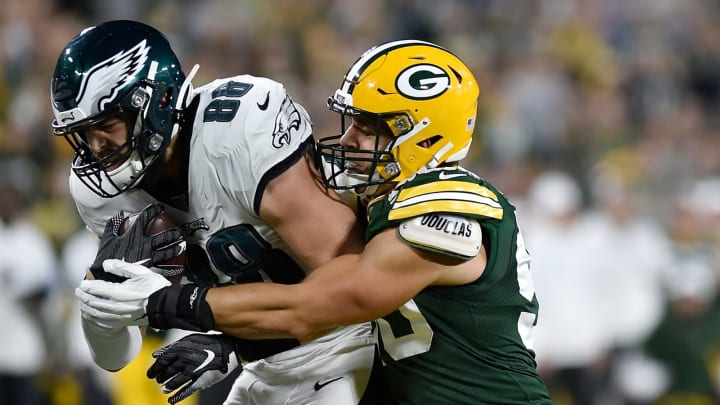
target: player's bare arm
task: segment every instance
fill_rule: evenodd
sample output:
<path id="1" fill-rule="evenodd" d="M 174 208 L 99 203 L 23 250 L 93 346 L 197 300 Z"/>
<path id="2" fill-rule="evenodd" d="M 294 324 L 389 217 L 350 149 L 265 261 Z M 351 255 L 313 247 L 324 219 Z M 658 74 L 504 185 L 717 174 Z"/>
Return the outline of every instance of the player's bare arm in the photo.
<path id="1" fill-rule="evenodd" d="M 410 247 L 399 239 L 394 228 L 380 233 L 369 242 L 362 254 L 342 256 L 318 268 L 302 283 L 294 285 L 260 284 L 230 286 L 210 290 L 206 299 L 212 310 L 216 329 L 235 336 L 249 338 L 292 336 L 302 341 L 316 337 L 337 326 L 373 320 L 386 315 L 401 306 L 426 287 L 436 285 L 460 285 L 468 283 L 482 276 L 486 261 L 484 248 L 473 260 L 464 261 Z"/>
<path id="2" fill-rule="evenodd" d="M 367 245 L 362 253 L 341 256 L 314 270 L 312 274 L 301 283 L 292 285 L 265 283 L 242 284 L 207 289 L 196 285 L 174 286 L 175 292 L 169 295 L 169 288 L 155 289 L 149 299 L 127 301 L 123 305 L 147 312 L 150 326 L 163 329 L 178 327 L 191 330 L 218 330 L 239 338 L 256 339 L 293 337 L 303 341 L 322 335 L 338 326 L 373 320 L 388 314 L 401 306 L 428 286 L 465 285 L 481 276 L 486 264 L 485 247 L 480 247 L 476 255 L 467 261 L 411 247 L 399 238 L 396 228 L 390 228 L 376 235 Z M 148 280 L 154 278 L 152 272 L 142 266 L 111 260 L 106 262 L 106 270 L 135 274 L 136 278 L 142 274 Z M 112 296 L 115 285 L 86 283 L 81 286 L 87 294 L 97 296 Z M 96 299 L 93 303 L 107 320 L 128 318 L 126 309 L 114 316 L 115 303 L 104 304 Z"/>
<path id="3" fill-rule="evenodd" d="M 260 216 L 268 222 L 295 252 L 299 260 L 310 269 L 320 266 L 340 254 L 361 252 L 363 245 L 361 230 L 357 223 L 355 213 L 337 197 L 334 191 L 326 189 L 318 179 L 309 156 L 306 156 L 270 182 L 263 193 L 260 209 Z"/>

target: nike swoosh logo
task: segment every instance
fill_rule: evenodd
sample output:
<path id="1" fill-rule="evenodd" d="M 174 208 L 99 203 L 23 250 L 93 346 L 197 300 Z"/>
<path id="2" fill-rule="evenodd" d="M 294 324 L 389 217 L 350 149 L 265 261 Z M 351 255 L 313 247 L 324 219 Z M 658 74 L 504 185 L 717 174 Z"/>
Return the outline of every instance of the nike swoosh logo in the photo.
<path id="1" fill-rule="evenodd" d="M 268 108 L 269 102 L 269 90 L 267 94 L 266 93 L 266 97 L 265 101 L 261 104 L 262 103 L 257 103 L 258 108 L 263 111 L 264 111 Z"/>
<path id="2" fill-rule="evenodd" d="M 202 369 L 215 359 L 215 353 L 210 350 L 206 349 L 204 350 L 207 354 L 207 356 L 205 360 L 198 366 L 192 372 L 196 372 Z"/>
<path id="3" fill-rule="evenodd" d="M 149 257 L 148 259 L 144 259 L 133 263 L 131 264 L 146 265 L 144 264 L 150 261 Z M 122 260 L 124 261 L 124 257 Z"/>
<path id="4" fill-rule="evenodd" d="M 314 390 L 317 391 L 318 391 L 323 388 L 327 385 L 331 383 L 339 380 L 343 378 L 344 377 L 338 377 L 333 379 L 332 379 L 322 383 L 319 381 L 316 382 L 314 386 Z"/>
<path id="5" fill-rule="evenodd" d="M 445 180 L 460 177 L 466 176 L 466 174 L 462 173 L 448 174 L 445 172 L 441 172 L 438 177 L 439 177 L 440 180 Z"/>

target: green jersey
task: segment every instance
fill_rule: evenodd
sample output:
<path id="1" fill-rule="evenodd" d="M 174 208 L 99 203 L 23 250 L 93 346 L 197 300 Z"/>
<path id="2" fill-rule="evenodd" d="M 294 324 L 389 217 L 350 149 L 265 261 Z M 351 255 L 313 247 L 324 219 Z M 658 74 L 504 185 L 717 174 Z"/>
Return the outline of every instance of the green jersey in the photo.
<path id="1" fill-rule="evenodd" d="M 438 168 L 414 176 L 399 185 L 390 193 L 371 202 L 368 207 L 367 241 L 390 226 L 399 230 L 411 221 L 445 231 L 448 235 L 472 231 L 469 225 L 460 225 L 451 218 L 463 218 L 480 227 L 487 254 L 487 265 L 481 277 L 469 284 L 458 286 L 428 287 L 399 309 L 377 321 L 381 355 L 388 384 L 400 404 L 426 405 L 451 404 L 552 404 L 547 388 L 537 374 L 531 334 L 538 312 L 529 266 L 530 259 L 515 217 L 515 209 L 495 187 L 462 168 Z M 427 245 L 413 243 L 401 238 L 414 247 L 462 257 Z"/>

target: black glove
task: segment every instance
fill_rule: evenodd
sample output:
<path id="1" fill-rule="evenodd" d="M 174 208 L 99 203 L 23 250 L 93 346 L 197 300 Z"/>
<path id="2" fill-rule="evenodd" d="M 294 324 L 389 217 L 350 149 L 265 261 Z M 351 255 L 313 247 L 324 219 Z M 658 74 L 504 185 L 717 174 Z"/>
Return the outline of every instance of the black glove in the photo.
<path id="1" fill-rule="evenodd" d="M 132 225 L 120 236 L 119 232 L 123 222 L 126 218 L 122 210 L 108 221 L 102 235 L 98 252 L 90 270 L 95 278 L 115 282 L 123 282 L 123 278 L 103 271 L 103 262 L 108 259 L 119 259 L 133 263 L 145 260 L 142 264 L 148 268 L 170 259 L 180 254 L 184 248 L 184 239 L 179 229 L 172 228 L 151 236 L 145 235 L 146 229 L 151 220 L 164 211 L 162 204 L 155 203 L 147 206 L 140 212 Z"/>
<path id="2" fill-rule="evenodd" d="M 154 352 L 153 356 L 156 360 L 147 371 L 147 377 L 156 380 L 159 384 L 163 384 L 162 389 L 165 394 L 181 389 L 167 400 L 170 404 L 174 404 L 186 398 L 196 392 L 207 388 L 222 380 L 237 368 L 242 366 L 236 351 L 235 338 L 220 334 L 191 334 Z"/>

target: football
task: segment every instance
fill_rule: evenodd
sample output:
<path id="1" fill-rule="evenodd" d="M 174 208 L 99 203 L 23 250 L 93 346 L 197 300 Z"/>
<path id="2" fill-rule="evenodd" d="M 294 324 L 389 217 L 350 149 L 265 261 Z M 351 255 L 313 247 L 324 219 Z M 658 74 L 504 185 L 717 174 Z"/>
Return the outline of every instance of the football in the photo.
<path id="1" fill-rule="evenodd" d="M 187 260 L 186 251 L 181 252 L 183 253 L 155 266 L 162 270 L 162 275 L 166 277 L 169 281 L 175 284 L 180 282 L 184 276 L 187 265 Z M 150 236 L 155 235 L 163 231 L 176 227 L 177 225 L 173 218 L 164 211 L 150 221 L 145 231 L 145 235 Z M 121 235 L 125 233 L 137 218 L 137 214 L 133 214 L 126 217 L 121 225 L 118 233 Z"/>

